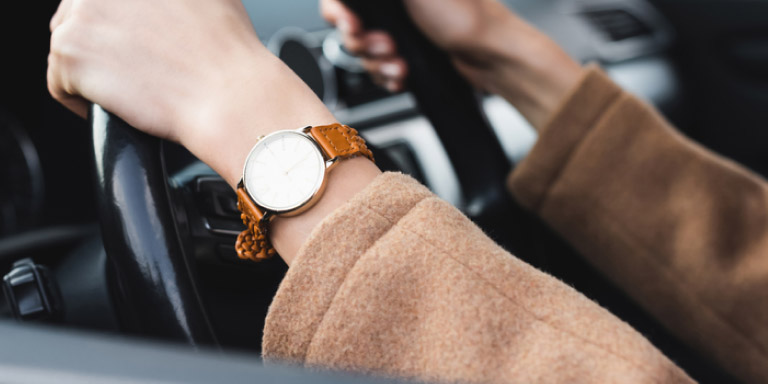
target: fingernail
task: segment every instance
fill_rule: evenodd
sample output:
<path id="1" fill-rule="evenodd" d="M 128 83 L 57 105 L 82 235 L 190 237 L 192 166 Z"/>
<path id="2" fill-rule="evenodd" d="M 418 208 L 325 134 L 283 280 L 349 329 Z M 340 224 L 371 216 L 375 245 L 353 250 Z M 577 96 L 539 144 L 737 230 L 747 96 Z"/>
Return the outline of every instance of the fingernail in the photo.
<path id="1" fill-rule="evenodd" d="M 388 77 L 392 77 L 396 78 L 401 76 L 403 71 L 400 65 L 392 63 L 385 63 L 380 66 L 380 71 L 384 76 Z"/>
<path id="2" fill-rule="evenodd" d="M 351 29 L 351 26 L 348 21 L 347 21 L 343 19 L 337 22 L 337 27 L 342 33 L 346 34 L 350 33 Z"/>
<path id="3" fill-rule="evenodd" d="M 397 93 L 400 89 L 399 85 L 397 81 L 391 80 L 393 81 L 388 81 L 386 82 L 385 87 L 388 91 L 393 93 Z"/>
<path id="4" fill-rule="evenodd" d="M 384 42 L 376 42 L 369 46 L 368 50 L 369 54 L 376 56 L 379 55 L 384 55 L 390 53 L 390 45 Z"/>

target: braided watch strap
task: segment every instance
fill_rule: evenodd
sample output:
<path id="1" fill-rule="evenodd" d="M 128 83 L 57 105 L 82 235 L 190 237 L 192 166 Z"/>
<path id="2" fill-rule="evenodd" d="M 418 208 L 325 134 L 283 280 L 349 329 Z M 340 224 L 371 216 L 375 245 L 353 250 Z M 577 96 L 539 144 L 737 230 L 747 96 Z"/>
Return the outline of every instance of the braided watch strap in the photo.
<path id="1" fill-rule="evenodd" d="M 239 258 L 245 260 L 250 260 L 255 262 L 259 262 L 270 258 L 276 254 L 276 252 L 269 242 L 267 235 L 267 219 L 262 215 L 254 217 L 262 213 L 260 211 L 254 212 L 253 208 L 253 203 L 247 195 L 241 181 L 241 183 L 238 187 L 238 208 L 241 212 L 241 219 L 246 226 L 246 230 L 242 231 L 238 236 L 235 247 Z M 249 211 L 254 213 L 248 214 Z"/>
<path id="2" fill-rule="evenodd" d="M 245 189 L 242 180 L 237 189 L 238 203 L 238 208 L 241 212 L 241 218 L 247 229 L 239 234 L 235 247 L 239 258 L 256 262 L 264 261 L 274 256 L 276 252 L 268 239 L 268 229 L 269 219 L 264 213 L 252 200 Z M 345 159 L 362 156 L 374 161 L 373 154 L 355 129 L 344 125 L 334 124 L 333 125 L 312 127 L 308 132 L 325 152 L 327 159 Z"/>

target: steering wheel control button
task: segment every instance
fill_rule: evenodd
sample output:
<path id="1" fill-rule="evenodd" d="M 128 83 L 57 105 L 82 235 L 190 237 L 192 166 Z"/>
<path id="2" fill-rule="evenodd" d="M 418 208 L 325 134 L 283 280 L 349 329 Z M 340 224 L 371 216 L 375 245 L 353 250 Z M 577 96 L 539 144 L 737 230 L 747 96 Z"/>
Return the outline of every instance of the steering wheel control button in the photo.
<path id="1" fill-rule="evenodd" d="M 35 264 L 32 260 L 27 258 L 16 262 L 9 273 L 3 277 L 3 290 L 15 318 L 22 320 L 46 319 L 56 316 L 58 309 L 54 286 L 50 277 L 50 273 L 46 267 Z"/>
<path id="2" fill-rule="evenodd" d="M 237 197 L 231 188 L 225 181 L 218 177 L 201 177 L 196 179 L 196 192 L 198 204 L 202 213 L 207 216 L 212 216 L 231 219 L 240 222 L 240 213 L 237 207 Z"/>

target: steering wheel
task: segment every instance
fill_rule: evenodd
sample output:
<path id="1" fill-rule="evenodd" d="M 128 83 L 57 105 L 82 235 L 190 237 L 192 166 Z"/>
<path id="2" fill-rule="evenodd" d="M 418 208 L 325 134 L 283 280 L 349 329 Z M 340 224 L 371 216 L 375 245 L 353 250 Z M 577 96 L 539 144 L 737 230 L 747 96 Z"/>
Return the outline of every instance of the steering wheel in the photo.
<path id="1" fill-rule="evenodd" d="M 131 127 L 119 118 L 94 104 L 90 110 L 95 160 L 98 207 L 105 249 L 115 273 L 119 315 L 128 330 L 145 336 L 184 341 L 194 346 L 216 344 L 216 338 L 194 281 L 192 267 L 184 253 L 169 199 L 166 168 L 163 160 L 161 140 L 145 134 Z"/>
<path id="2" fill-rule="evenodd" d="M 95 104 L 90 111 L 99 213 L 105 247 L 115 275 L 119 315 L 128 330 L 142 335 L 185 342 L 194 346 L 219 344 L 201 292 L 186 233 L 192 231 L 189 214 L 182 208 L 169 182 L 171 175 L 164 153 L 168 144 L 134 129 L 117 117 Z M 510 222 L 506 216 L 511 201 L 503 185 L 510 165 L 480 106 L 478 95 L 455 70 L 446 54 L 433 45 L 410 20 L 402 1 L 375 2 L 364 0 L 344 0 L 360 15 L 367 27 L 387 30 L 392 34 L 412 73 L 409 85 L 422 112 L 433 124 L 451 160 L 462 187 L 466 213 L 487 231 L 498 229 L 499 223 Z M 217 235 L 211 234 L 211 245 Z M 228 228 L 232 232 L 237 233 L 237 228 Z"/>
<path id="3" fill-rule="evenodd" d="M 408 64 L 410 73 L 408 85 L 417 102 L 419 109 L 433 125 L 453 166 L 460 183 L 464 200 L 464 212 L 481 225 L 495 221 L 495 217 L 509 206 L 509 197 L 503 185 L 511 166 L 494 132 L 485 116 L 478 94 L 457 71 L 446 54 L 431 42 L 418 28 L 410 18 L 402 0 L 392 1 L 343 0 L 346 5 L 358 14 L 366 28 L 387 31 L 397 44 L 398 50 Z"/>

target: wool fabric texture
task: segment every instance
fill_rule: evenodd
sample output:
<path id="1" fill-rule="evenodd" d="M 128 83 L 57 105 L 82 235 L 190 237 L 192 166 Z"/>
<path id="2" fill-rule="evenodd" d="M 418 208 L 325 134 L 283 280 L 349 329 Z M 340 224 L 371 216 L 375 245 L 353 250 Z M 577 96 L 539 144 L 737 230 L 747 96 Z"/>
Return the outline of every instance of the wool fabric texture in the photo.
<path id="1" fill-rule="evenodd" d="M 465 216 L 412 179 L 401 174 L 385 173 L 326 219 L 315 230 L 299 252 L 274 299 L 266 321 L 263 348 L 265 359 L 331 369 L 359 371 L 383 376 L 441 382 L 503 383 L 514 382 L 572 383 L 690 383 L 691 379 L 630 326 L 556 279 L 524 263 L 498 246 Z M 620 89 L 596 67 L 589 67 L 580 82 L 543 130 L 533 151 L 509 176 L 509 190 L 520 203 L 540 216 L 597 267 L 678 336 L 747 382 L 768 382 L 768 214 L 768 187 L 763 179 L 711 153 L 680 135 L 651 107 Z"/>
<path id="2" fill-rule="evenodd" d="M 768 184 L 764 179 L 729 160 L 715 154 L 680 134 L 652 107 L 623 91 L 595 66 L 587 70 L 581 83 L 542 132 L 530 155 L 509 177 L 509 187 L 516 199 L 542 218 L 596 267 L 682 340 L 700 351 L 738 378 L 749 383 L 768 383 Z"/>

